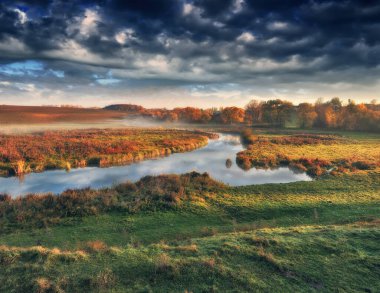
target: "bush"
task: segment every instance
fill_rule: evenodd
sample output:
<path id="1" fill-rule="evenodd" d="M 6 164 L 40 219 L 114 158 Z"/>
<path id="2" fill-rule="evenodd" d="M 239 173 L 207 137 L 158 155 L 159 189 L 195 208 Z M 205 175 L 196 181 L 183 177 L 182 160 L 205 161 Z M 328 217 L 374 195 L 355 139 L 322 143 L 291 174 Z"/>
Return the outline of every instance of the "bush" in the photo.
<path id="1" fill-rule="evenodd" d="M 248 145 L 255 143 L 258 139 L 258 137 L 253 134 L 253 130 L 251 129 L 246 129 L 242 131 L 241 135 L 241 139 L 243 144 Z"/>
<path id="2" fill-rule="evenodd" d="M 362 170 L 372 170 L 376 168 L 376 164 L 374 163 L 366 162 L 362 161 L 358 161 L 353 163 L 352 162 L 352 166 L 357 169 Z"/>

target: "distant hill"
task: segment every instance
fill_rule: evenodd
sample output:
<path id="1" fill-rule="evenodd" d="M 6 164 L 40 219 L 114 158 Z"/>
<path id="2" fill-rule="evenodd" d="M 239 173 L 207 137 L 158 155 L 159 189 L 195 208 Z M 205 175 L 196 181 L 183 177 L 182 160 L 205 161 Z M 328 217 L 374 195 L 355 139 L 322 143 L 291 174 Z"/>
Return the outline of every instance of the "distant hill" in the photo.
<path id="1" fill-rule="evenodd" d="M 140 113 L 144 111 L 145 109 L 145 108 L 139 105 L 129 104 L 113 104 L 105 107 L 102 109 L 116 111 L 121 111 L 131 113 Z"/>

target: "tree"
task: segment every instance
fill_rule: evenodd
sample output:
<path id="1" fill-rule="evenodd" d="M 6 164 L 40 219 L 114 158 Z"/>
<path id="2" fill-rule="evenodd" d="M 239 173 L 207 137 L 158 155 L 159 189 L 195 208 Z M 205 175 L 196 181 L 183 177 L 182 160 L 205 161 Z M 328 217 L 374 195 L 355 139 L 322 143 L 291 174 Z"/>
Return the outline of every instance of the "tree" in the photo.
<path id="1" fill-rule="evenodd" d="M 278 99 L 274 100 L 269 100 L 263 103 L 262 107 L 263 115 L 263 121 L 272 124 L 278 124 L 276 125 L 284 126 L 286 122 L 291 120 L 292 113 L 294 109 L 294 107 L 292 103 L 288 101 L 285 101 Z"/>
<path id="2" fill-rule="evenodd" d="M 172 111 L 171 111 L 167 113 L 166 120 L 171 122 L 175 122 L 178 121 L 178 116 L 176 112 Z"/>
<path id="3" fill-rule="evenodd" d="M 313 125 L 317 117 L 317 114 L 313 105 L 309 103 L 302 103 L 298 105 L 297 110 L 297 117 L 301 128 L 311 128 Z"/>
<path id="4" fill-rule="evenodd" d="M 211 109 L 207 109 L 205 110 L 201 110 L 201 113 L 200 122 L 205 123 L 209 122 L 209 120 L 210 122 L 213 116 L 213 113 Z"/>
<path id="5" fill-rule="evenodd" d="M 245 113 L 244 109 L 243 109 L 236 107 L 227 107 L 222 109 L 220 118 L 223 123 L 228 124 L 236 123 L 240 123 L 244 121 Z"/>
<path id="6" fill-rule="evenodd" d="M 202 110 L 198 108 L 190 107 L 187 107 L 183 108 L 176 108 L 171 111 L 175 112 L 178 116 L 178 118 L 179 120 L 191 123 L 196 122 L 200 122 L 202 114 Z"/>
<path id="7" fill-rule="evenodd" d="M 342 102 L 339 97 L 335 97 L 331 99 L 330 102 L 328 102 L 332 107 L 335 112 L 337 112 L 341 110 L 343 106 L 342 103 Z"/>
<path id="8" fill-rule="evenodd" d="M 256 100 L 251 100 L 245 107 L 245 119 L 248 124 L 251 124 L 258 123 L 262 122 L 262 118 L 263 114 L 262 109 L 262 105 L 263 103 Z"/>
<path id="9" fill-rule="evenodd" d="M 315 109 L 317 113 L 317 120 L 315 124 L 320 127 L 335 128 L 338 126 L 338 121 L 342 111 L 343 107 L 342 103 L 339 98 L 334 98 L 329 101 L 324 103 L 320 102 L 322 101 L 317 101 L 315 105 Z"/>

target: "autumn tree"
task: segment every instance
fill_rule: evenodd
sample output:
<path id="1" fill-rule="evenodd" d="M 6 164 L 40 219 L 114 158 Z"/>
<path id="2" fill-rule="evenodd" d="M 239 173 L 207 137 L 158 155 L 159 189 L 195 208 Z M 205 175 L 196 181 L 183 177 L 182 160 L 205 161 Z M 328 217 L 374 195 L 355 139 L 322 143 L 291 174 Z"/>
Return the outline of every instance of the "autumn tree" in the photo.
<path id="1" fill-rule="evenodd" d="M 263 103 L 262 107 L 263 115 L 263 121 L 272 124 L 281 125 L 279 126 L 284 126 L 286 122 L 291 120 L 291 117 L 294 110 L 294 107 L 292 103 L 288 101 L 285 101 L 278 99 L 274 100 L 269 100 Z"/>
<path id="2" fill-rule="evenodd" d="M 176 112 L 172 111 L 171 111 L 167 113 L 166 120 L 171 122 L 175 122 L 178 121 L 178 114 Z"/>
<path id="3" fill-rule="evenodd" d="M 179 121 L 193 123 L 209 123 L 209 122 L 230 124 L 235 123 L 241 123 L 244 121 L 249 124 L 262 123 L 284 127 L 286 123 L 296 117 L 301 127 L 306 128 L 314 127 L 338 129 L 374 131 L 380 131 L 380 106 L 375 100 L 370 103 L 364 104 L 356 104 L 353 100 L 349 100 L 348 104 L 344 105 L 340 99 L 336 97 L 326 102 L 319 98 L 314 105 L 307 103 L 302 103 L 295 107 L 291 102 L 278 99 L 261 102 L 253 100 L 246 105 L 245 110 L 237 107 L 202 109 L 193 107 L 177 108 L 170 110 L 164 108 L 146 109 L 137 105 L 124 104 L 108 106 L 104 108 L 110 110 L 124 111 L 134 115 L 139 115 L 154 119 L 174 122 Z"/>
<path id="4" fill-rule="evenodd" d="M 302 103 L 298 105 L 297 110 L 297 117 L 301 128 L 311 128 L 313 125 L 317 117 L 317 114 L 313 105 L 309 103 Z"/>
<path id="5" fill-rule="evenodd" d="M 342 115 L 341 123 L 340 127 L 344 129 L 351 130 L 358 130 L 375 131 L 380 128 L 380 112 L 371 110 L 368 106 L 362 103 L 357 105 L 353 100 L 349 100 L 348 106 L 344 107 L 344 111 Z"/>
<path id="6" fill-rule="evenodd" d="M 317 121 L 316 125 L 320 127 L 327 128 L 337 128 L 338 126 L 339 117 L 340 117 L 342 112 L 343 106 L 341 100 L 336 97 L 327 102 L 323 103 L 321 101 L 317 101 L 315 105 L 315 109 L 317 113 Z"/>
<path id="7" fill-rule="evenodd" d="M 201 114 L 200 121 L 202 123 L 206 123 L 211 121 L 213 117 L 213 113 L 212 109 L 207 109 L 205 110 L 201 110 Z"/>
<path id="8" fill-rule="evenodd" d="M 236 107 L 225 107 L 227 108 L 223 108 L 220 115 L 221 121 L 226 124 L 238 123 L 242 123 L 244 121 L 245 113 L 244 109 Z"/>
<path id="9" fill-rule="evenodd" d="M 251 100 L 245 107 L 245 122 L 251 125 L 255 123 L 259 123 L 262 122 L 262 118 L 263 114 L 262 109 L 262 105 L 263 103 L 256 100 Z"/>

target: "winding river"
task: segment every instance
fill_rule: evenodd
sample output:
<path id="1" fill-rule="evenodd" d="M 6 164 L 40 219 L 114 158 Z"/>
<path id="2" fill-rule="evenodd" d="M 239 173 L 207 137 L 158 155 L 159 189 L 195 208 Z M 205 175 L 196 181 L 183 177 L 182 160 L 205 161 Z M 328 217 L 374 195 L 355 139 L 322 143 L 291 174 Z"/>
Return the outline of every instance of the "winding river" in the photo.
<path id="1" fill-rule="evenodd" d="M 238 135 L 220 134 L 220 138 L 215 140 L 210 140 L 208 145 L 200 149 L 190 152 L 173 154 L 167 157 L 144 161 L 128 165 L 104 168 L 92 167 L 73 169 L 68 172 L 61 170 L 46 171 L 41 173 L 36 173 L 28 174 L 21 178 L 14 177 L 0 178 L 0 193 L 6 193 L 13 196 L 24 195 L 30 193 L 44 193 L 48 192 L 59 193 L 67 189 L 83 188 L 87 187 L 96 188 L 111 186 L 121 182 L 130 181 L 136 181 L 142 177 L 148 175 L 171 174 L 179 174 L 193 171 L 202 172 L 208 172 L 213 178 L 233 186 L 270 183 L 284 183 L 298 181 L 308 181 L 312 179 L 304 173 L 295 173 L 286 167 L 282 167 L 274 170 L 262 170 L 252 169 L 245 171 L 238 167 L 235 162 L 236 153 L 244 149 Z M 227 158 L 232 161 L 232 165 L 227 169 L 226 162 Z"/>

